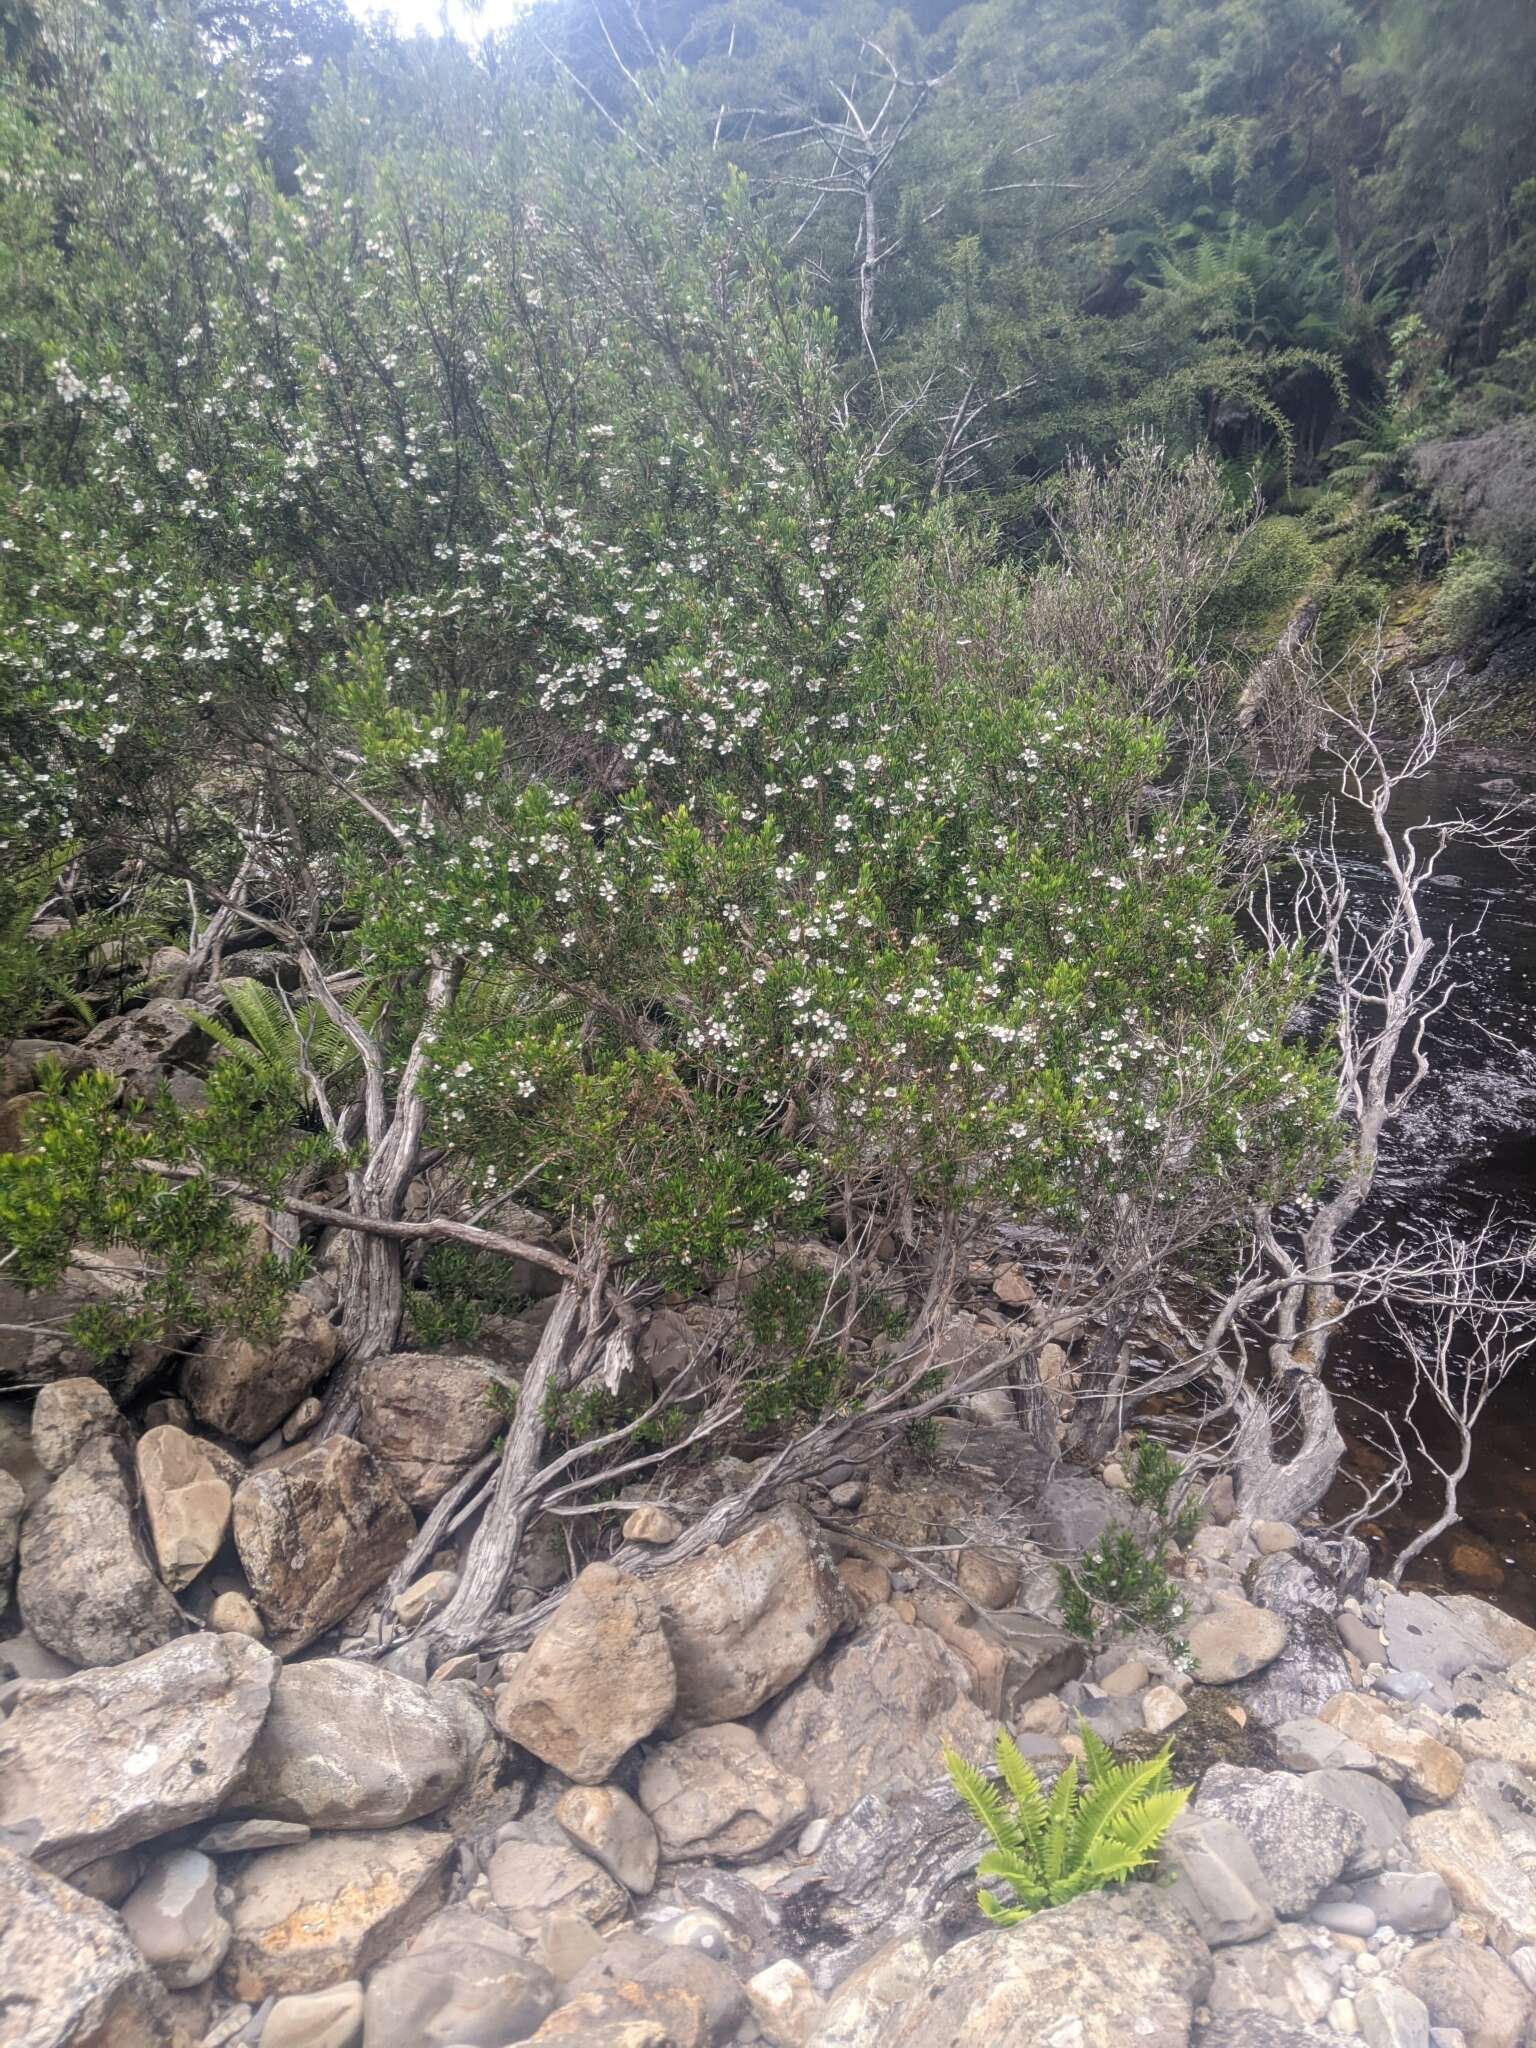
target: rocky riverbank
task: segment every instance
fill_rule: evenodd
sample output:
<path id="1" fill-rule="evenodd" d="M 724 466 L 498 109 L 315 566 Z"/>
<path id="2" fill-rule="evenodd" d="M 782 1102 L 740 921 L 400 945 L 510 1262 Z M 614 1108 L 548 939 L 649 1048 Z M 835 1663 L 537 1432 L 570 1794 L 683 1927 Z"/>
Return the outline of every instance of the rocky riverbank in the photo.
<path id="1" fill-rule="evenodd" d="M 1235 1518 L 1227 1488 L 1212 1489 L 1206 1523 L 1172 1559 L 1188 1652 L 1136 1633 L 1095 1649 L 1061 1629 L 1054 1562 L 1129 1521 L 1121 1471 L 1039 1474 L 1003 1417 L 952 1420 L 928 1468 L 869 1472 L 774 1506 L 732 1543 L 646 1572 L 589 1563 L 524 1649 L 421 1669 L 385 1644 L 379 1600 L 425 1506 L 484 1449 L 483 1376 L 473 1360 L 425 1356 L 370 1368 L 357 1438 L 301 1436 L 313 1357 L 284 1382 L 290 1416 L 253 1412 L 255 1364 L 233 1348 L 189 1367 L 182 1392 L 131 1422 L 94 1379 L 53 1379 L 2 1438 L 0 1558 L 15 1609 L 0 1700 L 0 2037 L 9 2047 L 402 2048 L 557 2040 L 620 2048 L 768 2042 L 780 2048 L 980 2048 L 991 2043 L 1293 2048 L 1356 2036 L 1375 2048 L 1516 2048 L 1536 2033 L 1536 1632 L 1477 1599 L 1394 1592 L 1369 1578 L 1363 1547 Z M 1131 1754 L 1173 1740 L 1175 1780 L 1197 1788 L 1148 1882 L 991 1930 L 975 1910 L 976 1831 L 939 1773 L 944 1743 L 982 1761 L 1001 1723 L 1049 1779 L 1079 1744 L 1078 1719 Z M 625 1531 L 659 1556 L 732 1476 L 707 1466 Z M 391 1600 L 395 1620 L 427 1612 L 452 1584 L 453 1546 Z M 562 1583 L 551 1530 L 522 1597 Z M 242 1452 L 229 1422 L 277 1439 Z M 289 1351 L 318 1341 L 296 1308 Z"/>

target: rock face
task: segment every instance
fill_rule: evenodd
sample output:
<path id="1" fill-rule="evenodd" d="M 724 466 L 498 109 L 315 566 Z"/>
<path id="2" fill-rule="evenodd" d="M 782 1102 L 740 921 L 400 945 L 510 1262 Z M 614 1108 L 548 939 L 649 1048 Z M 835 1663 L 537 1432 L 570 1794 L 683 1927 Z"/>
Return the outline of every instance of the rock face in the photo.
<path id="1" fill-rule="evenodd" d="M 1284 1916 L 1305 1913 L 1328 1886 L 1332 1885 L 1364 1842 L 1364 1825 L 1354 1816 L 1310 1793 L 1307 1781 L 1282 1772 L 1266 1772 L 1217 1763 L 1203 1777 L 1196 1802 L 1196 1813 L 1225 1819 L 1238 1829 L 1252 1848 L 1276 1910 Z"/>
<path id="2" fill-rule="evenodd" d="M 383 1580 L 404 1555 L 416 1531 L 413 1518 L 388 1477 L 364 1446 L 345 1436 L 333 1436 L 279 1468 L 253 1474 L 237 1489 L 233 1512 L 234 1539 L 258 1607 L 278 1649 L 286 1654 L 312 1641 Z"/>
<path id="3" fill-rule="evenodd" d="M 54 1381 L 39 1390 L 31 1418 L 32 1451 L 46 1472 L 55 1477 L 62 1473 L 89 1443 L 98 1440 L 126 1442 L 128 1434 L 126 1422 L 108 1392 L 97 1380 L 77 1375 Z"/>
<path id="4" fill-rule="evenodd" d="M 172 1424 L 148 1430 L 135 1447 L 137 1471 L 157 1564 L 162 1581 L 173 1592 L 184 1588 L 214 1559 L 228 1532 L 234 1497 L 227 1466 L 222 1470 L 196 1438 Z"/>
<path id="5" fill-rule="evenodd" d="M 303 1396 L 335 1364 L 340 1340 L 334 1327 L 320 1315 L 303 1294 L 288 1295 L 277 1337 L 269 1343 L 252 1343 L 233 1334 L 206 1338 L 182 1370 L 181 1391 L 199 1422 L 241 1442 L 255 1444 L 272 1432 Z"/>
<path id="6" fill-rule="evenodd" d="M 138 1077 L 156 1075 L 165 1064 L 191 1064 L 208 1053 L 211 1044 L 196 1015 L 181 1001 L 163 997 L 152 1000 L 135 1011 L 108 1018 L 89 1029 L 80 1044 L 93 1064 L 121 1076 Z"/>
<path id="7" fill-rule="evenodd" d="M 1074 2048 L 1122 2048 L 1130 2040 L 1140 2048 L 1187 2048 L 1193 2010 L 1209 1981 L 1209 1962 L 1202 1947 L 1170 1917 L 1165 1928 L 1156 1928 L 1096 1897 L 1085 1897 L 1062 1909 L 1026 1920 L 1004 1942 L 989 1934 L 962 1942 L 942 1957 L 888 2037 L 888 2048 L 1029 2048 L 1052 2048 L 1069 2040 Z"/>
<path id="8" fill-rule="evenodd" d="M 269 1706 L 278 1666 L 269 1652 L 244 1637 L 201 1635 L 186 1638 L 128 1663 L 23 1687 L 9 1718 L 0 1723 L 0 1838 L 59 1874 L 67 1875 L 106 1855 L 212 1816 L 239 1776 Z"/>
<path id="9" fill-rule="evenodd" d="M 668 1862 L 707 1857 L 726 1862 L 749 1861 L 766 1855 L 804 1822 L 810 1811 L 810 1796 L 803 1782 L 779 1767 L 751 1729 L 732 1723 L 694 1730 L 673 1742 L 661 1744 L 650 1754 L 639 1776 L 638 1796 L 659 1837 L 662 1855 Z"/>
<path id="10" fill-rule="evenodd" d="M 262 1851 L 232 1879 L 231 1941 L 220 1979 L 232 1997 L 257 2001 L 271 1994 L 316 1991 L 358 1975 L 405 1939 L 441 1903 L 453 1838 L 412 1827 L 383 1832 L 319 1836 L 299 1846 Z"/>
<path id="11" fill-rule="evenodd" d="M 251 1749 L 242 1778 L 225 1809 L 323 1828 L 384 1828 L 415 1820 L 444 1806 L 459 1790 L 469 1769 L 465 1741 L 455 1714 L 427 1689 L 379 1667 L 345 1659 L 313 1659 L 283 1668 L 274 1687 L 270 1710 Z"/>
<path id="12" fill-rule="evenodd" d="M 562 1603 L 495 1698 L 496 1724 L 509 1738 L 581 1784 L 600 1784 L 634 1743 L 655 1731 L 673 1713 L 677 1683 L 660 1611 L 650 1585 L 605 1564 L 593 1564 L 578 1576 Z"/>
<path id="13" fill-rule="evenodd" d="M 161 1987 L 115 1913 L 0 1847 L 0 1955 L 5 1961 L 0 1987 L 0 2023 L 5 2041 L 21 2048 L 167 2048 L 186 2039 L 174 2023 Z"/>
<path id="14" fill-rule="evenodd" d="M 123 1920 L 136 1945 L 169 1989 L 188 1989 L 204 1983 L 218 1967 L 229 1945 L 231 1930 L 217 1907 L 217 1869 L 210 1857 L 190 1848 L 160 1854 L 120 1908 Z"/>
<path id="15" fill-rule="evenodd" d="M 25 1520 L 21 1535 L 17 1598 L 25 1623 L 41 1643 L 75 1665 L 95 1666 L 125 1662 L 169 1642 L 187 1627 L 173 1599 L 151 1570 L 139 1545 L 118 1446 L 99 1439 L 89 1443 Z"/>
<path id="16" fill-rule="evenodd" d="M 487 1395 L 494 1384 L 490 1361 L 451 1355 L 402 1353 L 368 1361 L 358 1388 L 361 1413 L 356 1435 L 378 1456 L 408 1504 L 418 1509 L 432 1504 L 485 1450 L 502 1424 Z"/>
<path id="17" fill-rule="evenodd" d="M 1536 1788 L 1521 1778 L 1511 1789 L 1520 1803 L 1504 1804 L 1494 1786 L 1476 1785 L 1477 1796 L 1463 1796 L 1453 1806 L 1415 1816 L 1405 1830 L 1416 1862 L 1442 1877 L 1458 1910 L 1473 1915 L 1486 1928 L 1490 1942 L 1504 1956 L 1536 1941 L 1536 1819 Z M 1490 1766 L 1474 1765 L 1473 1771 L 1488 1771 Z"/>
<path id="18" fill-rule="evenodd" d="M 675 1734 L 701 1725 L 742 1719 L 795 1682 L 838 1631 L 853 1624 L 857 1611 L 814 1522 L 803 1510 L 789 1506 L 775 1511 L 727 1546 L 713 1546 L 698 1557 L 661 1570 L 651 1581 L 676 1670 L 677 1698 L 670 1726 Z"/>
<path id="19" fill-rule="evenodd" d="M 862 1631 L 821 1661 L 770 1713 L 762 1729 L 764 1745 L 782 1769 L 805 1781 L 818 1814 L 845 1814 L 865 1792 L 901 1781 L 914 1785 L 928 1784 L 938 1775 L 946 1742 L 971 1760 L 988 1755 L 995 1733 L 993 1722 L 970 1700 L 965 1663 L 929 1630 L 906 1625 L 889 1608 L 874 1610 Z"/>

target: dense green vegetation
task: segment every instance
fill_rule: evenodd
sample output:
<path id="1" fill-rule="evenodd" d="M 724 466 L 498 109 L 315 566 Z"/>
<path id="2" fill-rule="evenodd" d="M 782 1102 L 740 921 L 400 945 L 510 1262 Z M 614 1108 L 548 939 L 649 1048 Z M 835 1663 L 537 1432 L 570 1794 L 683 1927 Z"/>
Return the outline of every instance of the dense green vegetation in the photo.
<path id="1" fill-rule="evenodd" d="M 1253 951 L 1242 905 L 1291 822 L 1234 758 L 1229 735 L 1244 668 L 1310 591 L 1323 650 L 1339 655 L 1407 590 L 1446 639 L 1507 623 L 1527 591 L 1519 521 L 1476 530 L 1421 447 L 1477 431 L 1519 438 L 1535 375 L 1536 145 L 1526 109 L 1536 24 L 1515 0 L 1291 0 L 800 10 L 770 1 L 606 19 L 582 5 L 547 6 L 485 51 L 361 30 L 325 7 L 45 3 L 8 10 L 0 126 L 0 836 L 8 866 L 0 960 L 13 1034 L 156 993 L 171 944 L 187 991 L 222 1007 L 205 1099 L 161 1099 L 45 1076 L 20 1150 L 0 1161 L 0 1225 L 17 1279 L 50 1281 L 80 1242 L 146 1247 L 145 1299 L 96 1325 L 99 1350 L 160 1324 L 262 1317 L 304 1259 L 252 1253 L 228 1205 L 239 1189 L 362 1233 L 340 1313 L 356 1356 L 394 1344 L 407 1308 L 399 1218 L 421 1159 L 448 1160 L 477 1219 L 525 1202 L 570 1233 L 549 1271 L 684 1295 L 783 1238 L 830 1230 L 852 1263 L 820 1320 L 754 1296 L 752 1427 L 853 1400 L 849 1347 L 869 1340 L 873 1247 L 952 1262 L 978 1209 L 1050 1220 L 1133 1302 L 1170 1258 L 1196 1254 L 1328 1169 L 1334 1084 L 1290 1027 L 1313 970 L 1299 951 Z M 415 1269 L 410 1329 L 462 1337 L 476 1314 Z"/>

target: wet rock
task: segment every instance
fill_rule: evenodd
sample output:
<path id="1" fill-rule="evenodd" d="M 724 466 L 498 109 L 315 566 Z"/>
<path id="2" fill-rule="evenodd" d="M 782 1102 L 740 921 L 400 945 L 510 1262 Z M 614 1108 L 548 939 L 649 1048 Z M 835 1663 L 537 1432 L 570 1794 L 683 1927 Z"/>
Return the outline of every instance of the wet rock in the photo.
<path id="1" fill-rule="evenodd" d="M 1411 1951 L 1396 1970 L 1398 1982 L 1422 2002 L 1433 2026 L 1460 2029 L 1469 2048 L 1522 2048 L 1532 2016 L 1532 1998 L 1513 1970 L 1492 1951 L 1463 1941 L 1447 1939 L 1430 1942 Z"/>
<path id="2" fill-rule="evenodd" d="M 169 1990 L 187 1989 L 203 1983 L 216 1971 L 229 1945 L 231 1930 L 217 1907 L 217 1868 L 209 1857 L 194 1849 L 177 1849 L 155 1856 L 145 1874 L 121 1906 L 122 1919 L 135 1943 Z"/>
<path id="3" fill-rule="evenodd" d="M 274 1431 L 309 1389 L 333 1367 L 339 1352 L 339 1334 L 301 1293 L 287 1296 L 277 1336 L 270 1341 L 252 1342 L 232 1334 L 205 1338 L 183 1368 L 181 1392 L 199 1422 L 241 1443 L 256 1444 Z"/>
<path id="4" fill-rule="evenodd" d="M 251 1749 L 244 1774 L 226 1808 L 321 1828 L 385 1828 L 420 1818 L 444 1806 L 461 1788 L 469 1766 L 465 1742 L 456 1717 L 437 1694 L 375 1666 L 348 1659 L 314 1659 L 284 1667 L 276 1681 L 269 1713 Z"/>
<path id="5" fill-rule="evenodd" d="M 483 1453 L 504 1423 L 490 1398 L 500 1374 L 487 1358 L 431 1353 L 398 1353 L 368 1361 L 359 1384 L 360 1417 L 355 1434 L 378 1456 L 408 1504 L 419 1509 L 433 1504 Z"/>
<path id="6" fill-rule="evenodd" d="M 399 1563 L 415 1533 L 414 1520 L 389 1479 L 365 1447 L 346 1436 L 332 1436 L 281 1467 L 251 1474 L 236 1491 L 233 1513 L 235 1543 L 257 1605 L 277 1648 L 285 1654 L 304 1646 L 345 1615 Z"/>
<path id="7" fill-rule="evenodd" d="M 650 1580 L 676 1670 L 676 1704 L 669 1724 L 672 1732 L 743 1718 L 785 1690 L 818 1657 L 832 1637 L 855 1620 L 855 1607 L 817 1526 L 803 1509 L 787 1507 L 774 1511 L 727 1546 L 712 1546 L 698 1557 L 663 1569 Z"/>
<path id="8" fill-rule="evenodd" d="M 21 1533 L 17 1601 L 27 1626 L 42 1644 L 75 1665 L 95 1666 L 125 1662 L 171 1641 L 187 1627 L 173 1599 L 152 1571 L 139 1545 L 120 1446 L 98 1439 L 89 1443 L 25 1520 Z"/>
<path id="9" fill-rule="evenodd" d="M 317 1992 L 287 1995 L 276 1999 L 269 2010 L 260 2035 L 261 2048 L 355 2048 L 362 2038 L 364 2014 L 363 1986 L 355 1978 Z"/>
<path id="10" fill-rule="evenodd" d="M 1371 1751 L 1377 1772 L 1390 1783 L 1400 1785 L 1412 1796 L 1427 1803 L 1441 1804 L 1453 1797 L 1461 1781 L 1464 1765 L 1456 1753 L 1422 1730 L 1402 1721 L 1376 1700 L 1355 1692 L 1338 1695 L 1323 1707 L 1319 1718 Z"/>
<path id="11" fill-rule="evenodd" d="M 1202 1945 L 1170 1920 L 1167 1931 L 1158 1931 L 1100 1897 L 1087 1897 L 1019 1924 L 1004 1942 L 989 1934 L 964 1941 L 939 1958 L 917 2000 L 897 2020 L 888 2048 L 993 2048 L 1004 2040 L 1013 2048 L 1049 2048 L 1070 2021 L 1074 2048 L 1120 2048 L 1131 2038 L 1148 2048 L 1186 2048 L 1194 2009 L 1209 1983 L 1210 1962 Z"/>
<path id="12" fill-rule="evenodd" d="M 362 1973 L 405 1939 L 441 1903 L 454 1846 L 451 1837 L 410 1827 L 383 1832 L 356 1832 L 318 1836 L 300 1845 L 259 1852 L 232 1878 L 231 1943 L 220 1975 L 228 1994 L 256 2002 L 270 1995 L 317 1991 Z"/>
<path id="13" fill-rule="evenodd" d="M 1281 1772 L 1260 1772 L 1220 1764 L 1207 1773 L 1200 1786 L 1195 1812 L 1225 1819 L 1235 1826 L 1251 1845 L 1276 1909 L 1283 1917 L 1303 1914 L 1338 1877 L 1364 1842 L 1364 1825 L 1354 1816 L 1309 1792 L 1309 1780 Z"/>
<path id="14" fill-rule="evenodd" d="M 1206 1944 L 1213 1948 L 1257 1939 L 1274 1928 L 1277 1916 L 1269 1884 L 1245 1835 L 1228 1820 L 1186 1809 L 1167 1831 L 1159 1856 L 1160 1868 L 1172 1880 L 1169 1896 L 1185 1911 Z"/>
<path id="15" fill-rule="evenodd" d="M 211 1817 L 235 1784 L 266 1714 L 278 1666 L 269 1652 L 241 1637 L 201 1635 L 184 1639 L 131 1662 L 23 1687 L 11 1714 L 0 1726 L 0 1838 L 63 1876 L 101 1857 Z"/>
<path id="16" fill-rule="evenodd" d="M 456 2044 L 461 2048 L 521 2041 L 533 2033 L 558 2000 L 556 1985 L 549 1972 L 527 1954 L 523 1943 L 491 1922 L 464 1913 L 458 1917 L 459 1932 L 451 1938 L 433 1939 L 430 1930 L 405 1953 L 374 1971 L 368 1983 L 364 2009 L 364 2048 L 436 2048 L 436 2044 Z"/>
<path id="17" fill-rule="evenodd" d="M 619 1788 L 572 1786 L 556 1800 L 555 1819 L 577 1850 L 591 1857 L 634 1896 L 649 1893 L 655 1884 L 660 1848 L 656 1827 L 638 1804 Z"/>
<path id="18" fill-rule="evenodd" d="M 561 1604 L 495 1697 L 496 1724 L 507 1737 L 580 1783 L 601 1783 L 630 1748 L 668 1720 L 677 1698 L 677 1680 L 662 1613 L 651 1584 L 631 1577 L 606 1564 L 593 1564 L 580 1573 Z"/>
<path id="19" fill-rule="evenodd" d="M 189 1584 L 215 1558 L 229 1530 L 234 1492 L 227 1466 L 223 1471 L 196 1438 L 174 1425 L 148 1430 L 136 1446 L 137 1473 L 157 1565 L 162 1582 L 174 1593 Z"/>
<path id="20" fill-rule="evenodd" d="M 1251 1676 L 1279 1657 L 1286 1645 L 1286 1625 L 1282 1617 L 1268 1610 L 1245 1602 L 1216 1610 L 1192 1623 L 1187 1633 L 1194 1675 L 1204 1684 L 1227 1684 Z"/>
<path id="21" fill-rule="evenodd" d="M 493 1899 L 514 1931 L 534 1938 L 545 1915 L 558 1910 L 572 1911 L 599 1928 L 625 1919 L 629 1904 L 623 1889 L 599 1864 L 571 1849 L 513 1839 L 498 1847 L 486 1871 Z"/>
<path id="22" fill-rule="evenodd" d="M 62 1473 L 91 1442 L 104 1441 L 127 1444 L 129 1434 L 126 1422 L 108 1391 L 94 1378 L 77 1376 L 57 1380 L 40 1388 L 32 1412 L 31 1439 L 33 1453 L 46 1472 L 55 1477 Z"/>
<path id="23" fill-rule="evenodd" d="M 0 1847 L 0 1953 L 5 1963 L 0 1988 L 0 2021 L 18 2048 L 155 2048 L 185 2048 L 186 2037 L 174 2023 L 165 1993 L 115 1913 L 11 1852 Z"/>
<path id="24" fill-rule="evenodd" d="M 889 1610 L 876 1610 L 856 1636 L 822 1659 L 769 1714 L 761 1729 L 764 1744 L 781 1768 L 804 1781 L 818 1813 L 844 1814 L 867 1792 L 900 1783 L 919 1785 L 932 1781 L 945 1743 L 973 1760 L 989 1754 L 996 1726 L 970 1699 L 967 1666 L 927 1629 L 906 1626 Z"/>
<path id="25" fill-rule="evenodd" d="M 693 1730 L 674 1741 L 659 1744 L 648 1756 L 638 1780 L 638 1798 L 657 1831 L 663 1857 L 670 1862 L 705 1857 L 728 1862 L 752 1861 L 765 1856 L 799 1828 L 810 1812 L 810 1796 L 803 1782 L 780 1767 L 752 1730 L 734 1723 Z"/>

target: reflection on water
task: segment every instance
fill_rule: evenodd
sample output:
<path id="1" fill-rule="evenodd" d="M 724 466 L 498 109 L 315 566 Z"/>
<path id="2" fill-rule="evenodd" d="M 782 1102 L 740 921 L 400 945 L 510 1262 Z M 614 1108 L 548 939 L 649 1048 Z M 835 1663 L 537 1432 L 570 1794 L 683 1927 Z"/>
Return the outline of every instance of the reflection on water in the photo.
<path id="1" fill-rule="evenodd" d="M 1427 934 L 1441 944 L 1452 931 L 1470 934 L 1457 949 L 1459 995 L 1431 1030 L 1432 1073 L 1384 1146 L 1371 1213 L 1377 1218 L 1477 1229 L 1491 1214 L 1536 1228 L 1536 890 L 1530 874 L 1483 850 L 1457 848 L 1422 897 Z M 1493 1399 L 1477 1437 L 1473 1465 L 1461 1492 L 1463 1518 L 1409 1574 L 1415 1582 L 1494 1593 L 1503 1606 L 1536 1621 L 1536 1379 L 1517 1371 Z M 1363 1477 L 1382 1468 L 1366 1415 L 1347 1398 L 1402 1407 L 1405 1365 L 1390 1332 L 1364 1315 L 1348 1327 L 1334 1350 L 1330 1381 L 1344 1396 L 1340 1422 L 1355 1439 L 1350 1462 Z M 1443 760 L 1402 799 L 1402 822 L 1482 811 L 1510 798 L 1504 777 L 1523 795 L 1536 801 L 1536 774 L 1479 756 Z M 1440 1509 L 1439 1492 L 1431 1474 L 1380 1524 L 1379 1564 Z M 1358 811 L 1340 807 L 1339 839 L 1349 877 L 1367 899 L 1385 894 Z M 1357 1494 L 1343 1484 L 1328 1508 L 1353 1504 Z M 1492 794 L 1481 786 L 1497 778 L 1501 788 Z M 1325 792 L 1309 792 L 1314 807 Z"/>

